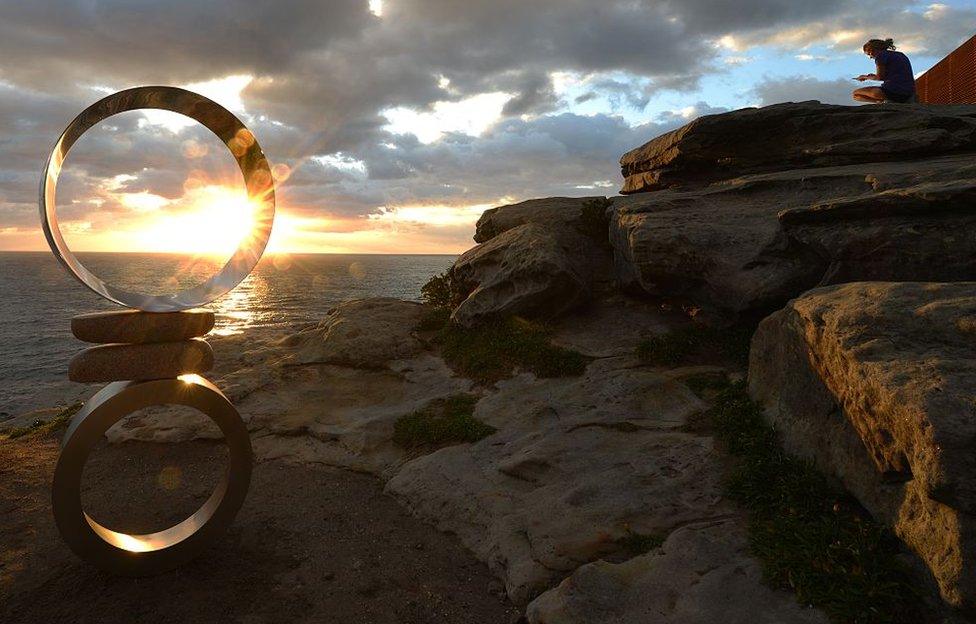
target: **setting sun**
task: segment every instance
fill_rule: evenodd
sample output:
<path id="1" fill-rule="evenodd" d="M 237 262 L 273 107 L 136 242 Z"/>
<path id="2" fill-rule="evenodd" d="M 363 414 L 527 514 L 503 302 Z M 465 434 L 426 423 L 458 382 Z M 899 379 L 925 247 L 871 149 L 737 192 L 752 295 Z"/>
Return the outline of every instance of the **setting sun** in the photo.
<path id="1" fill-rule="evenodd" d="M 152 252 L 175 252 L 197 254 L 230 255 L 251 232 L 254 228 L 257 206 L 249 201 L 243 188 L 238 190 L 223 186 L 211 185 L 190 190 L 183 199 L 189 203 L 188 209 L 171 212 L 163 210 L 158 211 L 141 226 L 135 235 L 133 242 L 141 249 Z"/>

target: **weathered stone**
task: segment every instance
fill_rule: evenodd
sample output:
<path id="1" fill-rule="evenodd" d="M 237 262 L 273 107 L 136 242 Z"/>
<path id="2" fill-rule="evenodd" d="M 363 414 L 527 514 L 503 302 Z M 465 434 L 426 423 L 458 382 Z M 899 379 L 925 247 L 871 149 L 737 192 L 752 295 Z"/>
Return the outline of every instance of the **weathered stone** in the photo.
<path id="1" fill-rule="evenodd" d="M 172 378 L 191 373 L 201 374 L 211 369 L 214 362 L 213 351 L 206 341 L 198 338 L 186 341 L 138 344 L 110 344 L 97 346 L 86 349 L 72 358 L 69 364 L 68 376 L 71 381 L 84 383 Z"/>
<path id="2" fill-rule="evenodd" d="M 837 476 L 877 519 L 888 525 L 917 554 L 937 582 L 944 599 L 953 606 L 976 609 L 976 403 L 973 392 L 976 385 L 976 283 L 855 283 L 810 291 L 763 321 L 753 340 L 749 379 L 751 394 L 766 406 L 767 416 L 780 433 L 787 449 L 813 460 L 826 471 Z"/>
<path id="3" fill-rule="evenodd" d="M 289 346 L 297 348 L 294 362 L 304 364 L 337 364 L 365 368 L 381 368 L 389 361 L 414 356 L 423 350 L 423 345 L 414 335 L 414 331 L 424 312 L 423 305 L 391 298 L 373 298 L 346 302 L 338 305 L 318 326 L 295 335 L 288 339 Z"/>
<path id="4" fill-rule="evenodd" d="M 386 298 L 350 301 L 335 307 L 320 326 L 282 339 L 258 340 L 250 336 L 233 336 L 214 341 L 219 356 L 216 382 L 235 404 L 252 434 L 254 451 L 257 458 L 329 464 L 382 475 L 398 468 L 408 453 L 391 442 L 397 418 L 424 407 L 429 401 L 472 390 L 471 381 L 457 377 L 441 359 L 421 352 L 422 346 L 411 334 L 423 306 Z M 181 441 L 196 438 L 218 439 L 223 434 L 208 421 L 185 411 L 160 409 L 125 419 L 107 433 L 108 440 Z"/>
<path id="5" fill-rule="evenodd" d="M 623 552 L 618 541 L 631 531 L 643 534 L 665 534 L 684 524 L 723 516 L 732 510 L 720 495 L 721 470 L 711 438 L 684 432 L 689 419 L 706 407 L 682 383 L 648 369 L 635 368 L 630 358 L 612 358 L 593 362 L 582 378 L 540 380 L 527 373 L 497 384 L 497 390 L 478 402 L 474 416 L 499 430 L 476 444 L 445 448 L 405 464 L 386 487 L 415 514 L 454 534 L 504 580 L 510 597 L 522 605 L 582 564 Z"/>
<path id="6" fill-rule="evenodd" d="M 528 606 L 525 616 L 530 624 L 632 624 L 640 622 L 667 624 L 826 624 L 828 620 L 823 613 L 800 605 L 791 593 L 773 590 L 762 583 L 762 571 L 757 561 L 748 554 L 746 534 L 741 520 L 732 518 L 714 522 L 689 525 L 675 530 L 659 549 L 619 564 L 599 561 L 582 566 L 557 587 L 541 595 Z"/>
<path id="7" fill-rule="evenodd" d="M 195 309 L 186 311 L 157 313 L 134 310 L 120 310 L 82 314 L 72 318 L 71 327 L 73 335 L 80 340 L 96 344 L 129 343 L 139 344 L 144 343 L 176 342 L 206 335 L 214 327 L 215 317 L 214 312 L 204 309 Z"/>
<path id="8" fill-rule="evenodd" d="M 762 108 L 749 108 L 721 114 L 703 116 L 678 129 L 660 136 L 622 156 L 620 162 L 625 180 L 621 193 L 628 194 L 688 184 L 705 183 L 756 173 L 792 169 L 885 161 L 910 160 L 976 149 L 976 106 L 840 106 L 809 102 L 779 104 Z"/>
<path id="9" fill-rule="evenodd" d="M 976 214 L 970 209 L 976 193 L 976 167 L 969 155 L 910 162 L 871 163 L 748 176 L 693 190 L 665 190 L 617 199 L 611 230 L 616 275 L 621 284 L 660 296 L 677 298 L 711 310 L 732 315 L 771 311 L 805 290 L 820 285 L 856 280 L 898 280 L 955 281 L 976 278 Z"/>
<path id="10" fill-rule="evenodd" d="M 519 203 L 492 208 L 484 211 L 478 220 L 474 240 L 479 243 L 483 243 L 511 229 L 527 223 L 536 223 L 552 228 L 566 226 L 578 229 L 582 228 L 582 218 L 583 206 L 586 202 L 597 201 L 605 202 L 607 198 L 600 196 L 574 198 L 566 197 L 556 197 L 527 200 Z"/>
<path id="11" fill-rule="evenodd" d="M 495 317 L 517 315 L 538 319 L 552 318 L 586 301 L 591 294 L 593 267 L 589 266 L 586 259 L 597 253 L 591 240 L 567 228 L 554 229 L 535 223 L 527 223 L 509 230 L 463 253 L 451 269 L 452 282 L 467 298 L 453 311 L 452 320 L 464 326 L 472 326 Z"/>

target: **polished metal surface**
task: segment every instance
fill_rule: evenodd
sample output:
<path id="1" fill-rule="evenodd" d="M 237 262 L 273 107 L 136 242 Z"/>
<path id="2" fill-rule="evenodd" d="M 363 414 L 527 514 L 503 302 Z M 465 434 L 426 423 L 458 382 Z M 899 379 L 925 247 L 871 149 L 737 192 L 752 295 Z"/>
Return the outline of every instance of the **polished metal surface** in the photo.
<path id="1" fill-rule="evenodd" d="M 246 427 L 231 403 L 211 382 L 197 375 L 187 375 L 177 379 L 111 383 L 94 395 L 71 421 L 64 437 L 54 476 L 52 502 L 56 524 L 64 540 L 78 556 L 110 572 L 133 576 L 149 575 L 169 570 L 194 557 L 227 528 L 244 501 L 248 489 L 252 466 L 252 451 Z M 84 466 L 93 448 L 111 426 L 130 413 L 149 406 L 164 404 L 186 405 L 203 412 L 220 427 L 229 450 L 229 464 L 221 480 L 210 497 L 194 514 L 171 528 L 151 534 L 133 535 L 114 531 L 98 523 L 83 510 L 81 498 L 81 478 Z"/>
<path id="2" fill-rule="evenodd" d="M 42 226 L 49 245 L 61 264 L 84 285 L 107 299 L 125 306 L 151 312 L 177 311 L 202 306 L 230 291 L 250 273 L 263 253 L 271 234 L 275 209 L 274 182 L 269 164 L 253 135 L 236 116 L 218 104 L 198 94 L 180 88 L 164 86 L 145 86 L 125 90 L 110 95 L 89 106 L 70 123 L 53 148 L 42 175 L 39 197 Z M 59 229 L 56 211 L 56 186 L 63 163 L 71 147 L 85 131 L 108 117 L 122 112 L 146 108 L 172 111 L 194 119 L 209 129 L 228 146 L 242 171 L 249 200 L 256 205 L 254 227 L 222 269 L 208 280 L 192 288 L 170 295 L 151 295 L 128 291 L 107 284 L 83 266 L 67 246 Z"/>

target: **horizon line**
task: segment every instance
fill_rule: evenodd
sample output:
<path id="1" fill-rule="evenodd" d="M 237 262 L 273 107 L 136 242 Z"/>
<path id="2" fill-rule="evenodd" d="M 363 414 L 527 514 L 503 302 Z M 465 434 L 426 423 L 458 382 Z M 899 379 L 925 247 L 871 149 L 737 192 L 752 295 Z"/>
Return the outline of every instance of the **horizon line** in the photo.
<path id="1" fill-rule="evenodd" d="M 443 253 L 427 253 L 417 252 L 411 253 L 405 252 L 401 253 L 389 252 L 352 252 L 298 251 L 294 252 L 284 251 L 275 251 L 262 254 L 262 258 L 281 254 L 292 255 L 364 255 L 387 256 L 455 256 L 465 252 Z M 83 250 L 72 252 L 78 254 L 116 254 L 120 255 L 127 254 L 152 255 L 181 255 L 201 257 L 207 257 L 207 255 L 175 251 L 90 251 Z M 54 254 L 49 250 L 6 250 L 0 249 L 0 253 L 47 254 Z"/>

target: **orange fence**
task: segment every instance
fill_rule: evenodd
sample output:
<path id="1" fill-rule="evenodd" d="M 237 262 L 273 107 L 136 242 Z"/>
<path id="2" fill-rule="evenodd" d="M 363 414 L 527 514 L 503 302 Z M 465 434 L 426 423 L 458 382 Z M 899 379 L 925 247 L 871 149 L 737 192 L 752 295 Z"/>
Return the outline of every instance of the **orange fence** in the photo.
<path id="1" fill-rule="evenodd" d="M 931 104 L 960 104 L 967 103 L 976 104 L 976 35 L 916 79 L 916 91 L 919 102 Z"/>

